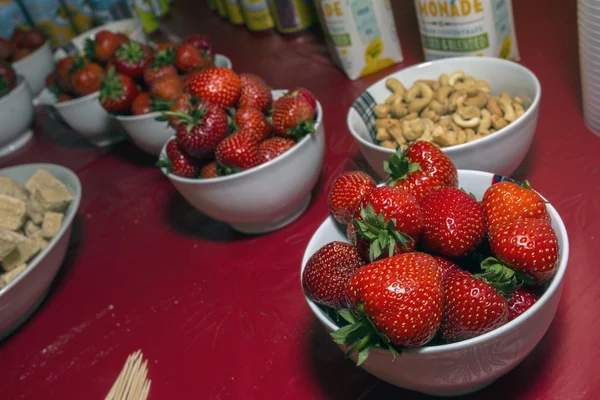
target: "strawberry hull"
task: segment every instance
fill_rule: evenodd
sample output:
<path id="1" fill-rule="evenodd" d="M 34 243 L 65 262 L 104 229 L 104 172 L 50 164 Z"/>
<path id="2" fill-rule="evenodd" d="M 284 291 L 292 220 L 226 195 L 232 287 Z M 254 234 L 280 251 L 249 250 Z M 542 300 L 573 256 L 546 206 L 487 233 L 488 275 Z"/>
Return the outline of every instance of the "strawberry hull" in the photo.
<path id="1" fill-rule="evenodd" d="M 163 168 L 163 172 L 170 180 L 183 197 L 193 206 L 207 216 L 227 223 L 240 232 L 250 234 L 262 234 L 282 228 L 295 220 L 304 213 L 310 202 L 312 190 L 320 176 L 325 150 L 325 135 L 323 125 L 323 112 L 319 103 L 315 125 L 315 133 L 305 136 L 291 149 L 279 157 L 253 168 L 234 174 L 211 179 L 186 179 L 175 176 Z M 285 90 L 273 90 L 273 97 L 278 98 L 284 94 Z M 164 147 L 160 158 L 166 158 Z"/>
<path id="2" fill-rule="evenodd" d="M 560 299 L 569 253 L 569 245 L 566 230 L 558 213 L 551 205 L 547 204 L 553 227 L 557 235 L 560 248 L 559 264 L 557 272 L 537 302 L 517 318 L 494 330 L 474 338 L 451 344 L 434 345 L 411 349 L 402 349 L 403 353 L 394 360 L 391 352 L 378 349 L 372 350 L 367 358 L 360 366 L 369 373 L 393 385 L 407 389 L 434 395 L 453 396 L 474 392 L 489 385 L 523 361 L 539 342 L 547 331 L 554 317 Z M 316 251 L 329 242 L 336 241 L 348 242 L 345 231 L 341 230 L 333 218 L 329 217 L 321 225 L 315 233 L 307 246 L 302 263 L 301 275 L 308 260 Z M 486 189 L 492 184 L 494 177 L 491 173 L 458 169 L 459 187 L 481 199 Z M 308 306 L 328 332 L 334 332 L 340 328 L 328 315 L 327 311 L 305 296 Z M 351 358 L 356 364 L 358 355 L 354 353 Z M 340 345 L 340 349 L 345 352 L 349 349 Z M 344 354 L 340 352 L 341 359 Z"/>

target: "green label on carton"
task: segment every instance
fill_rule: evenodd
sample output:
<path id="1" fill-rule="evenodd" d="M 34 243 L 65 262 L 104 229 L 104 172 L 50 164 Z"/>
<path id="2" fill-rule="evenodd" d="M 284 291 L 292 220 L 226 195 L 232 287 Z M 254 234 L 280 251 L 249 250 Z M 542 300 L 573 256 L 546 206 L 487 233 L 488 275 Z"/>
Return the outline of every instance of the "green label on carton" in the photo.
<path id="1" fill-rule="evenodd" d="M 489 48 L 489 41 L 487 32 L 479 35 L 469 37 L 461 38 L 441 37 L 422 35 L 423 46 L 427 49 L 440 51 L 461 52 L 474 52 Z"/>
<path id="2" fill-rule="evenodd" d="M 349 34 L 345 33 L 341 34 L 331 34 L 331 37 L 332 41 L 336 47 L 342 47 L 351 46 L 352 44 L 351 38 Z"/>

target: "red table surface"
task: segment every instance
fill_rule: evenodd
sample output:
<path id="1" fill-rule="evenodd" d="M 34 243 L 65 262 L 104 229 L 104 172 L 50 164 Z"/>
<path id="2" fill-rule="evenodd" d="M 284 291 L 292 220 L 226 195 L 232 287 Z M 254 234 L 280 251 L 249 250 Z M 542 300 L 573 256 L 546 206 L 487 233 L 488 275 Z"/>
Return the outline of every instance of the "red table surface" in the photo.
<path id="1" fill-rule="evenodd" d="M 301 292 L 299 272 L 303 252 L 314 231 L 328 215 L 326 198 L 333 176 L 342 171 L 366 165 L 344 122 L 348 107 L 365 88 L 388 73 L 423 60 L 412 2 L 396 3 L 396 20 L 405 60 L 402 64 L 358 81 L 350 81 L 330 63 L 319 30 L 292 37 L 250 33 L 242 27 L 234 27 L 206 10 L 204 2 L 177 2 L 166 25 L 178 36 L 200 31 L 211 34 L 217 51 L 230 57 L 236 71 L 261 74 L 275 89 L 302 85 L 314 91 L 323 106 L 327 149 L 322 175 L 309 208 L 296 222 L 276 232 L 254 237 L 238 234 L 226 225 L 203 216 L 188 205 L 153 164 L 155 160 L 125 142 L 108 149 L 96 149 L 53 120 L 42 109 L 36 111 L 35 140 L 17 154 L 1 160 L 0 167 L 32 162 L 53 162 L 75 170 L 82 182 L 83 194 L 68 255 L 45 303 L 14 335 L 0 344 L 0 399 L 103 399 L 129 354 L 140 348 L 149 360 L 150 399 L 364 399 L 388 398 L 422 399 L 428 396 L 396 388 L 371 376 L 347 360 L 309 310 Z M 596 399 L 600 390 L 599 300 L 600 216 L 600 139 L 584 127 L 581 113 L 575 1 L 529 1 L 513 1 L 522 64 L 536 72 L 543 89 L 537 133 L 526 160 L 514 176 L 527 179 L 557 207 L 569 231 L 571 250 L 561 303 L 550 329 L 535 350 L 519 366 L 487 388 L 466 398 L 480 399 Z"/>

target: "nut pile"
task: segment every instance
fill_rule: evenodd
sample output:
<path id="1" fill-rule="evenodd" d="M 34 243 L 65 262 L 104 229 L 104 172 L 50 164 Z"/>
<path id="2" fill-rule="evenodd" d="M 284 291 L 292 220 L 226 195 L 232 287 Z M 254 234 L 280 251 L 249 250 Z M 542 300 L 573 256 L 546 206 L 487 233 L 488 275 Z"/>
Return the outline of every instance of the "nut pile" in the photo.
<path id="1" fill-rule="evenodd" d="M 45 170 L 38 170 L 22 187 L 15 181 L 7 176 L 0 175 L 0 288 L 4 287 L 24 271 L 29 261 L 47 246 L 49 241 L 59 232 L 63 222 L 64 211 L 74 197 L 62 182 Z"/>
<path id="2" fill-rule="evenodd" d="M 519 118 L 525 113 L 522 99 L 516 96 L 512 97 L 503 91 L 499 96 L 492 96 L 489 82 L 465 75 L 464 71 L 456 71 L 451 74 L 442 74 L 438 80 L 417 80 L 408 90 L 398 79 L 390 78 L 385 81 L 386 86 L 393 94 L 386 99 L 385 104 L 376 105 L 374 111 L 376 119 L 375 123 L 377 132 L 376 139 L 381 146 L 392 149 L 403 148 L 417 140 L 432 142 L 440 147 L 453 146 L 473 141 L 489 135 L 505 127 Z"/>

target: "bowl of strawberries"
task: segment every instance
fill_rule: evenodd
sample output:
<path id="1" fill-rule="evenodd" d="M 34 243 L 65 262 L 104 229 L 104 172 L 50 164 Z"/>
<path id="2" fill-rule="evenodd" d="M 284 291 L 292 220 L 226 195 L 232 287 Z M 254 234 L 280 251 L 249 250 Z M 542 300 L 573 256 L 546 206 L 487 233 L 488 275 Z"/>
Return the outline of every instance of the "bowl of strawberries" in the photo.
<path id="1" fill-rule="evenodd" d="M 37 28 L 25 29 L 17 26 L 10 39 L 0 38 L 0 59 L 12 63 L 12 66 L 17 74 L 23 76 L 29 87 L 33 96 L 35 96 L 41 92 L 44 87 L 44 78 L 54 69 L 54 62 L 50 45 L 43 34 Z"/>
<path id="2" fill-rule="evenodd" d="M 16 74 L 15 70 L 6 62 L 0 60 L 0 121 L 3 121 L 0 125 L 0 157 L 5 156 L 17 150 L 23 146 L 31 139 L 33 135 L 30 129 L 33 119 L 33 108 L 31 92 L 27 83 L 24 77 Z"/>
<path id="3" fill-rule="evenodd" d="M 301 282 L 309 307 L 347 357 L 373 375 L 396 386 L 424 393 L 445 396 L 467 394 L 487 386 L 519 364 L 541 340 L 552 322 L 560 299 L 569 253 L 567 231 L 556 209 L 528 185 L 486 172 L 458 169 L 438 147 L 425 141 L 417 141 L 393 155 L 383 168 L 389 175 L 379 184 L 362 171 L 344 172 L 334 180 L 329 196 L 330 217 L 323 222 L 309 242 L 302 261 Z"/>
<path id="4" fill-rule="evenodd" d="M 176 128 L 176 134 L 164 146 L 159 161 L 161 169 L 182 196 L 196 209 L 210 217 L 225 222 L 238 231 L 249 234 L 262 234 L 282 228 L 296 219 L 309 207 L 311 192 L 319 177 L 323 161 L 325 145 L 322 107 L 311 92 L 304 88 L 271 91 L 262 78 L 252 74 L 238 74 L 230 69 L 216 67 L 203 70 L 189 81 L 191 97 L 184 103 L 178 104 L 178 109 L 163 113 Z"/>
<path id="5" fill-rule="evenodd" d="M 215 54 L 209 36 L 194 34 L 185 38 L 182 44 L 167 43 L 159 45 L 152 52 L 151 60 L 144 68 L 140 76 L 133 76 L 125 71 L 115 77 L 107 77 L 107 82 L 100 89 L 100 100 L 102 105 L 119 123 L 133 143 L 142 150 L 157 157 L 166 142 L 175 133 L 175 129 L 166 122 L 161 113 L 175 107 L 177 103 L 185 102 L 189 95 L 188 83 L 192 77 L 204 68 L 215 67 L 231 68 L 231 61 L 223 55 Z M 115 90 L 125 92 L 126 96 L 113 96 Z"/>

